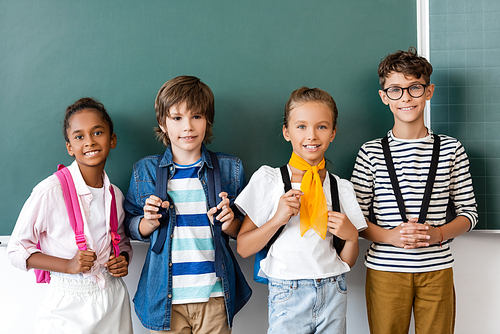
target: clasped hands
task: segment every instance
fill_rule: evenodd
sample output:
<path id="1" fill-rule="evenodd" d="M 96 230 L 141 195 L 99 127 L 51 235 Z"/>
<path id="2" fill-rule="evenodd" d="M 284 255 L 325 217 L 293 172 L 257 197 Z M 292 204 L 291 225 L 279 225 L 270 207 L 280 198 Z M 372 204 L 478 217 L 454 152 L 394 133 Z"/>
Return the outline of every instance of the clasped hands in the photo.
<path id="1" fill-rule="evenodd" d="M 403 223 L 391 230 L 392 233 L 391 244 L 397 247 L 408 249 L 412 249 L 424 247 L 434 244 L 439 243 L 441 239 L 441 233 L 439 228 L 433 227 L 426 223 L 418 223 L 418 218 L 410 218 L 407 223 Z"/>

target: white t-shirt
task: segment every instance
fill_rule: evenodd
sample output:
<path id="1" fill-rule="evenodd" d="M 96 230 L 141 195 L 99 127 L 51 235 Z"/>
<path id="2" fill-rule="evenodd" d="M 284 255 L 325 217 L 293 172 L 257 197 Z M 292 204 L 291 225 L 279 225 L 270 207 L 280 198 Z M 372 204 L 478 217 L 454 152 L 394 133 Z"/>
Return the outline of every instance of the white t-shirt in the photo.
<path id="1" fill-rule="evenodd" d="M 88 187 L 92 195 L 92 199 L 90 203 L 89 212 L 89 216 L 88 225 L 90 232 L 94 239 L 94 244 L 93 249 L 100 250 L 104 241 L 105 241 L 107 233 L 106 219 L 105 198 L 105 194 L 104 187 L 98 188 Z"/>
<path id="2" fill-rule="evenodd" d="M 333 235 L 328 232 L 324 241 L 313 229 L 308 230 L 302 238 L 300 234 L 300 217 L 296 216 L 291 218 L 280 235 L 271 247 L 266 258 L 261 261 L 261 271 L 267 276 L 279 279 L 317 279 L 335 276 L 349 271 L 350 267 L 340 259 L 332 245 Z M 263 225 L 273 217 L 277 210 L 280 197 L 284 194 L 284 186 L 279 168 L 274 168 L 267 166 L 262 166 L 254 174 L 245 188 L 236 199 L 235 203 L 242 212 L 248 216 L 258 228 Z M 347 215 L 352 224 L 360 231 L 367 227 L 365 219 L 357 202 L 352 184 L 348 181 L 335 176 L 338 184 L 341 212 Z M 332 210 L 332 205 L 329 176 L 323 181 L 323 188 L 327 202 L 328 210 Z M 300 189 L 300 183 L 292 183 L 292 189 Z"/>

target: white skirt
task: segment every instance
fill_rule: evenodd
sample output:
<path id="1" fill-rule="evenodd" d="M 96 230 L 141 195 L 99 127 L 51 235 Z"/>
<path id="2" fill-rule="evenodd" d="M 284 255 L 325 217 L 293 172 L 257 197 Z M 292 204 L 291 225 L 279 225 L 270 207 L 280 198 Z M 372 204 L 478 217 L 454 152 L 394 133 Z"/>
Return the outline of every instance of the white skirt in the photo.
<path id="1" fill-rule="evenodd" d="M 102 291 L 96 283 L 88 279 L 74 279 L 62 278 L 52 275 L 49 289 L 43 302 L 40 306 L 35 321 L 35 333 L 45 334 L 62 333 L 94 334 L 111 333 L 133 333 L 129 295 L 125 284 L 121 278 L 115 278 L 105 271 L 106 286 Z"/>

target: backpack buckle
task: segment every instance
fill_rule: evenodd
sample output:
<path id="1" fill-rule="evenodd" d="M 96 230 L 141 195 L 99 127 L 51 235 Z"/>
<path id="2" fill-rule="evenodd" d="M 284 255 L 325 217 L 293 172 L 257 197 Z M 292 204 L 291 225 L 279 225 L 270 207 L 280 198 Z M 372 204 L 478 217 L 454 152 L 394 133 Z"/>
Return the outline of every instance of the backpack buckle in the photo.
<path id="1" fill-rule="evenodd" d="M 82 250 L 87 250 L 86 241 L 84 234 L 77 234 L 79 235 L 75 235 L 76 243 L 79 249 Z"/>
<path id="2" fill-rule="evenodd" d="M 113 233 L 115 232 L 111 232 L 111 238 L 113 245 L 118 245 L 121 240 L 121 236 L 118 234 Z"/>

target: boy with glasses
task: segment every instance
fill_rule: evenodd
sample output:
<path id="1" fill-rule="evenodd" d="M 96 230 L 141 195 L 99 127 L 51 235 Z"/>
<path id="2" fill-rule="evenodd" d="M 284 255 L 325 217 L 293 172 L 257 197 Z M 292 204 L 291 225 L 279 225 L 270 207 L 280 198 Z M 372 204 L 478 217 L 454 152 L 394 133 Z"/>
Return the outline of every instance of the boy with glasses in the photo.
<path id="1" fill-rule="evenodd" d="M 370 333 L 408 333 L 411 315 L 413 310 L 417 333 L 453 333 L 455 318 L 455 297 L 452 268 L 454 261 L 449 245 L 454 238 L 470 230 L 476 225 L 478 218 L 467 156 L 462 145 L 457 139 L 444 135 L 436 135 L 424 125 L 424 106 L 434 93 L 434 85 L 429 83 L 433 67 L 425 58 L 418 56 L 415 47 L 406 52 L 400 51 L 389 55 L 381 61 L 378 71 L 381 87 L 379 94 L 384 104 L 388 105 L 394 117 L 394 125 L 385 138 L 369 141 L 362 146 L 358 154 L 351 179 L 361 208 L 367 218 L 368 228 L 359 235 L 373 242 L 367 252 L 365 263 L 367 267 L 366 286 L 366 299 Z M 453 204 L 455 217 L 450 221 L 446 220 L 449 201 Z M 434 160 L 435 168 L 430 168 Z"/>

